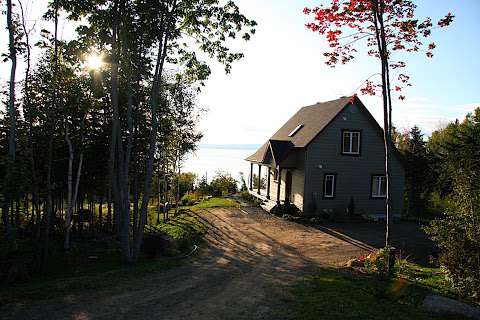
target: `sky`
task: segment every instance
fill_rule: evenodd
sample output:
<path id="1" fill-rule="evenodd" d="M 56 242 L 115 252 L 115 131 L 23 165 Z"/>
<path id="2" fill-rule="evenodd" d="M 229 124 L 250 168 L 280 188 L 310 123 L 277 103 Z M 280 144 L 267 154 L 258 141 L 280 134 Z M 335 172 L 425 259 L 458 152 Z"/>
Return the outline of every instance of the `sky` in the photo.
<path id="1" fill-rule="evenodd" d="M 201 144 L 259 144 L 265 141 L 301 107 L 351 94 L 366 78 L 377 72 L 379 62 L 373 58 L 360 55 L 347 65 L 331 68 L 325 65 L 322 53 L 327 49 L 326 41 L 320 36 L 306 29 L 304 25 L 310 20 L 301 12 L 305 6 L 315 6 L 323 0 L 235 0 L 242 12 L 248 17 L 257 21 L 257 31 L 251 41 L 236 43 L 234 47 L 245 54 L 245 58 L 234 64 L 231 74 L 225 75 L 222 66 L 211 62 L 212 74 L 198 98 L 199 105 L 208 109 L 199 126 L 204 135 Z M 445 29 L 434 30 L 431 40 L 437 44 L 433 59 L 429 59 L 423 54 L 400 57 L 408 63 L 407 74 L 411 76 L 413 87 L 405 91 L 406 101 L 394 100 L 393 111 L 393 124 L 402 130 L 417 125 L 428 134 L 456 118 L 462 118 L 480 104 L 480 58 L 479 20 L 480 0 L 420 0 L 418 4 L 417 17 L 422 18 L 430 15 L 434 21 L 451 11 L 456 16 L 453 25 Z M 378 122 L 382 119 L 382 107 L 380 97 L 359 96 Z M 40 16 L 46 1 L 30 0 L 29 20 L 37 20 Z M 65 40 L 74 37 L 74 26 L 61 20 L 61 35 Z M 0 79 L 4 83 L 8 80 L 9 62 L 1 62 L 0 67 Z M 1 32 L 0 46 L 2 53 L 7 51 L 8 31 Z M 37 32 L 46 24 L 39 21 L 36 28 Z M 23 68 L 20 62 L 19 74 Z"/>

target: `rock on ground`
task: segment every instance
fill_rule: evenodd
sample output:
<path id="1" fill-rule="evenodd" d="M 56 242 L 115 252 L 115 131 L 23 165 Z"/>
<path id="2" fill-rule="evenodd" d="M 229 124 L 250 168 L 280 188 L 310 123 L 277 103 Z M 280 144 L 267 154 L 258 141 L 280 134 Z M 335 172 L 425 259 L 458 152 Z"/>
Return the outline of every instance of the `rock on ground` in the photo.
<path id="1" fill-rule="evenodd" d="M 444 312 L 462 315 L 475 319 L 480 319 L 480 309 L 453 299 L 448 298 L 436 295 L 429 295 L 424 299 L 422 306 L 426 310 L 434 312 Z"/>

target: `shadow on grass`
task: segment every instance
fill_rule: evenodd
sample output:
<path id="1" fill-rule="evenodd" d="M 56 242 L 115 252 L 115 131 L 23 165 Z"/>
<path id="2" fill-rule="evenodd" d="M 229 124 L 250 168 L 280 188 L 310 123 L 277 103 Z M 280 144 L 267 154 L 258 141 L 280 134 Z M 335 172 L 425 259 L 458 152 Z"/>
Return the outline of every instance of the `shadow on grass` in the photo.
<path id="1" fill-rule="evenodd" d="M 95 292 L 102 289 L 121 290 L 122 285 L 127 283 L 132 280 L 140 278 L 154 272 L 161 272 L 180 265 L 182 262 L 178 260 L 142 260 L 134 264 L 123 264 L 119 258 L 116 260 L 101 262 L 96 261 L 89 264 L 77 266 L 59 274 L 52 274 L 41 277 L 34 278 L 27 281 L 16 282 L 12 284 L 0 284 L 0 305 L 9 303 L 34 301 L 58 298 L 85 292 Z"/>
<path id="2" fill-rule="evenodd" d="M 307 276 L 301 282 L 289 287 L 285 292 L 283 299 L 285 304 L 275 312 L 284 315 L 289 319 L 321 319 L 325 320 L 334 319 L 370 319 L 374 320 L 393 319 L 407 320 L 412 319 L 428 320 L 439 319 L 467 319 L 457 315 L 441 314 L 433 314 L 422 310 L 420 306 L 425 296 L 432 293 L 431 289 L 408 281 L 404 279 L 381 280 L 373 276 L 349 273 L 340 271 L 324 269 L 315 275 Z"/>

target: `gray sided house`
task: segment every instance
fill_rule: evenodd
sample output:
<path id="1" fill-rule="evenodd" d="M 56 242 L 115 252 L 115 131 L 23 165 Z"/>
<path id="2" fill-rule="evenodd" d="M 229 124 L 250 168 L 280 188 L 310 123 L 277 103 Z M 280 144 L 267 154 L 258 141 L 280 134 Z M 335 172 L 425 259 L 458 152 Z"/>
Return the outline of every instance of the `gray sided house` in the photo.
<path id="1" fill-rule="evenodd" d="M 353 101 L 346 96 L 339 99 L 302 108 L 289 120 L 264 144 L 252 155 L 245 159 L 251 163 L 249 185 L 250 193 L 263 200 L 263 208 L 270 210 L 280 203 L 289 202 L 293 204 L 306 214 L 312 215 L 324 213 L 344 213 L 349 208 L 355 207 L 355 213 L 379 217 L 385 217 L 385 201 L 386 187 L 384 153 L 383 130 L 357 96 Z M 397 216 L 401 214 L 403 207 L 404 177 L 404 168 L 402 158 L 394 147 L 391 159 L 391 201 L 393 214 Z M 265 184 L 253 182 L 253 174 L 267 178 Z"/>

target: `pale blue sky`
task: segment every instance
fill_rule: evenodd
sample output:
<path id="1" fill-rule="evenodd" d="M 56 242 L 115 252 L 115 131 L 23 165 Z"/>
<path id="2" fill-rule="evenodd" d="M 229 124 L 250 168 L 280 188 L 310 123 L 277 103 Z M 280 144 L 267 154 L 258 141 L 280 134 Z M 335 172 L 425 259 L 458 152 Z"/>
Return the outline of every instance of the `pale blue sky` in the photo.
<path id="1" fill-rule="evenodd" d="M 230 75 L 225 75 L 221 66 L 212 65 L 213 73 L 199 97 L 200 105 L 208 107 L 209 111 L 199 125 L 205 134 L 202 143 L 263 143 L 285 121 L 302 106 L 351 94 L 364 79 L 377 71 L 379 62 L 371 58 L 360 56 L 348 65 L 331 69 L 325 65 L 322 53 L 326 47 L 324 39 L 303 27 L 308 18 L 301 11 L 306 6 L 312 6 L 322 1 L 303 0 L 236 0 L 243 13 L 259 22 L 257 33 L 250 42 L 234 45 L 245 53 L 245 58 L 235 64 Z M 433 59 L 428 59 L 422 54 L 406 57 L 408 64 L 408 74 L 412 76 L 413 87 L 405 92 L 407 99 L 403 102 L 396 100 L 394 107 L 394 123 L 402 129 L 416 124 L 429 133 L 447 121 L 462 117 L 480 103 L 480 81 L 476 80 L 480 72 L 480 20 L 477 15 L 480 11 L 480 0 L 453 1 L 449 0 L 418 0 L 418 17 L 430 16 L 435 20 L 450 11 L 456 15 L 454 24 L 446 29 L 435 31 L 431 39 L 437 44 Z M 361 97 L 374 116 L 381 120 L 381 101 L 374 97 Z M 41 14 L 45 1 L 34 0 L 29 19 L 37 19 Z M 64 38 L 72 38 L 72 27 L 62 21 L 61 31 Z M 0 63 L 1 82 L 7 81 L 9 63 Z M 8 36 L 6 29 L 0 39 L 2 52 L 6 51 Z M 48 25 L 38 24 L 37 31 Z M 21 63 L 18 72 L 23 73 Z"/>
<path id="2" fill-rule="evenodd" d="M 262 143 L 300 107 L 350 94 L 362 81 L 377 70 L 378 62 L 372 58 L 361 56 L 349 64 L 332 69 L 325 65 L 322 53 L 327 46 L 323 38 L 305 29 L 304 24 L 307 18 L 302 13 L 303 7 L 318 3 L 318 1 L 270 0 L 236 0 L 244 13 L 259 21 L 258 32 L 251 42 L 243 45 L 246 57 L 234 67 L 231 75 L 224 76 L 219 68 L 214 68 L 214 73 L 201 96 L 201 101 L 210 107 L 210 112 L 202 123 L 205 133 L 204 143 Z M 480 11 L 480 1 L 423 0 L 418 2 L 418 17 L 429 15 L 435 19 L 450 11 L 456 15 L 455 23 L 449 28 L 435 31 L 431 39 L 437 43 L 434 59 L 428 59 L 422 54 L 407 57 L 409 67 L 408 74 L 412 76 L 413 87 L 405 92 L 407 98 L 404 102 L 394 101 L 394 122 L 401 128 L 417 124 L 426 131 L 430 132 L 447 121 L 462 117 L 476 106 L 480 106 L 480 82 L 477 78 L 480 72 L 479 40 L 480 22 L 477 16 Z M 380 98 L 361 97 L 376 118 L 380 120 L 382 115 Z"/>

